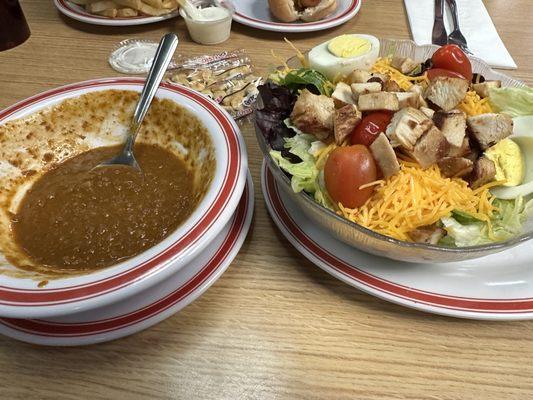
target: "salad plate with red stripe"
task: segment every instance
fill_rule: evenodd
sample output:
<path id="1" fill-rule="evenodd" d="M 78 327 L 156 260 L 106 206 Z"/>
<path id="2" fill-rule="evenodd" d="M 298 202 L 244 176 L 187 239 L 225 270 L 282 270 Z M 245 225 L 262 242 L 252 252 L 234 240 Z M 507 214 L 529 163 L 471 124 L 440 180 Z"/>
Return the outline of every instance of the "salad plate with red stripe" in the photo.
<path id="1" fill-rule="evenodd" d="M 299 32 L 310 32 L 333 28 L 350 20 L 358 13 L 361 6 L 361 0 L 337 0 L 337 8 L 333 13 L 317 21 L 306 22 L 302 21 L 290 22 L 283 22 L 275 18 L 271 13 L 267 1 L 247 0 L 234 1 L 235 7 L 234 21 L 257 29 L 288 33 Z"/>
<path id="2" fill-rule="evenodd" d="M 349 285 L 390 302 L 427 312 L 462 318 L 493 320 L 533 319 L 533 271 L 531 267 L 531 255 L 533 251 L 533 242 L 529 241 L 496 254 L 460 262 L 444 263 L 410 263 L 384 258 L 366 253 L 346 244 L 330 235 L 306 217 L 301 209 L 281 188 L 264 162 L 262 172 L 262 190 L 268 210 L 274 221 L 283 234 L 296 249 L 314 264 Z"/>
<path id="3" fill-rule="evenodd" d="M 254 199 L 253 194 L 253 183 L 249 174 L 247 182 L 239 204 L 233 216 L 223 229 L 201 254 L 169 278 L 150 288 L 143 291 L 132 297 L 107 306 L 88 311 L 50 319 L 26 319 L 0 318 L 0 333 L 18 340 L 41 345 L 68 346 L 86 345 L 113 340 L 136 333 L 162 321 L 181 310 L 200 296 L 224 273 L 238 253 L 246 237 L 252 219 Z"/>

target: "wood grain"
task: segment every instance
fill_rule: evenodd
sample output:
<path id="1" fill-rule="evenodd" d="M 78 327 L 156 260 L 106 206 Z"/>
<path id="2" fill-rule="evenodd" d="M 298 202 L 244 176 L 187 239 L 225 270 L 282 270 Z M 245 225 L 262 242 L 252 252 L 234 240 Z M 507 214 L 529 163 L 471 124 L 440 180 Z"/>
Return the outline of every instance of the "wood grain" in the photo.
<path id="1" fill-rule="evenodd" d="M 248 147 L 252 174 L 255 182 L 256 211 L 252 230 L 240 254 L 224 276 L 202 297 L 175 316 L 144 332 L 110 343 L 80 348 L 47 348 L 28 345 L 0 336 L 0 398 L 5 399 L 330 399 L 524 399 L 533 398 L 533 321 L 501 323 L 460 320 L 430 315 L 393 305 L 367 295 L 339 282 L 308 262 L 291 247 L 276 229 L 266 212 L 258 184 L 261 158 L 251 128 L 246 125 L 244 132 Z M 0 53 L 0 108 L 44 90 L 75 81 L 117 75 L 107 65 L 107 56 L 118 41 L 128 38 L 158 39 L 165 32 L 176 31 L 180 37 L 179 52 L 190 55 L 215 52 L 222 49 L 245 48 L 264 74 L 275 64 L 268 51 L 273 48 L 283 59 L 293 54 L 281 41 L 283 34 L 256 31 L 235 24 L 230 42 L 217 46 L 200 46 L 192 43 L 181 19 L 140 27 L 99 27 L 76 22 L 60 15 L 50 1 L 24 0 L 23 6 L 32 31 L 30 41 L 15 49 Z M 529 0 L 494 0 L 485 2 L 503 40 L 519 67 L 512 75 L 533 85 L 533 37 L 531 27 L 532 14 Z M 398 0 L 367 0 L 355 18 L 343 26 L 323 32 L 286 36 L 302 49 L 345 32 L 364 32 L 386 37 L 409 38 L 409 30 L 402 2 Z"/>

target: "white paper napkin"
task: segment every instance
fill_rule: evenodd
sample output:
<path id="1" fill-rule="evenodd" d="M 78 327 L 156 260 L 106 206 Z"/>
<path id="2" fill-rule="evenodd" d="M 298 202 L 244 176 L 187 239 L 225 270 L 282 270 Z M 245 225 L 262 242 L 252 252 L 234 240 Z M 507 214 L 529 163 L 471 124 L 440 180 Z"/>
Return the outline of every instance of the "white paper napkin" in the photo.
<path id="1" fill-rule="evenodd" d="M 481 0 L 456 0 L 460 28 L 467 41 L 470 51 L 493 67 L 516 70 L 517 66 L 499 36 L 489 14 Z M 432 31 L 433 30 L 435 0 L 404 0 L 414 41 L 419 45 L 431 44 Z M 445 6 L 444 20 L 447 32 L 451 33 L 453 25 L 449 8 Z"/>

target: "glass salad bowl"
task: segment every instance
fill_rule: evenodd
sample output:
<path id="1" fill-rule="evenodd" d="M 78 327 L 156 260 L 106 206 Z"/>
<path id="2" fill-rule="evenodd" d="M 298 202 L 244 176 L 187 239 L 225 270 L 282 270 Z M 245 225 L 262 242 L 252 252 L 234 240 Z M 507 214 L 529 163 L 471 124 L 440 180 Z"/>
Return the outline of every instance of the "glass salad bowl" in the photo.
<path id="1" fill-rule="evenodd" d="M 533 238 L 533 218 L 529 218 L 523 225 L 523 233 L 506 241 L 466 247 L 449 247 L 438 245 L 402 241 L 380 234 L 348 220 L 315 202 L 312 196 L 304 192 L 296 193 L 292 190 L 290 178 L 284 173 L 272 158 L 269 153 L 271 149 L 260 130 L 256 127 L 256 134 L 259 146 L 270 170 L 279 186 L 290 196 L 308 217 L 322 228 L 325 235 L 330 234 L 348 244 L 363 251 L 380 256 L 402 261 L 418 263 L 438 263 L 460 261 L 485 256 L 505 250 Z M 419 62 L 428 59 L 440 46 L 428 45 L 420 46 L 409 40 L 380 39 L 380 56 L 384 57 L 392 54 L 401 57 L 409 57 Z M 474 72 L 482 74 L 487 80 L 501 80 L 502 86 L 522 87 L 526 84 L 494 70 L 486 63 L 477 57 L 469 57 Z M 297 58 L 293 57 L 288 62 L 289 66 L 297 68 L 300 64 Z"/>

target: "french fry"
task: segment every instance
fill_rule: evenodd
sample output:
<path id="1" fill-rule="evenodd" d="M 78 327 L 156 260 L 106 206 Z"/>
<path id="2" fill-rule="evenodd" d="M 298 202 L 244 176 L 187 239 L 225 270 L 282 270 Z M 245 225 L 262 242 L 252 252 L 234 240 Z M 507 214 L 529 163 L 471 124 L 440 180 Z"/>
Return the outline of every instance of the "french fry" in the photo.
<path id="1" fill-rule="evenodd" d="M 94 13 L 96 14 L 107 17 L 114 18 L 117 16 L 118 10 L 115 8 L 111 8 L 113 9 L 107 9 Z"/>
<path id="2" fill-rule="evenodd" d="M 165 8 L 163 4 L 163 0 L 142 0 L 143 2 L 144 3 L 154 8 L 159 9 Z"/>
<path id="3" fill-rule="evenodd" d="M 178 4 L 177 0 L 163 0 L 163 6 L 164 8 L 173 10 L 178 8 Z"/>
<path id="4" fill-rule="evenodd" d="M 143 4 L 141 0 L 115 0 L 116 3 L 123 7 L 131 8 L 136 10 L 140 10 L 142 5 Z"/>
<path id="5" fill-rule="evenodd" d="M 138 11 L 134 9 L 130 8 L 122 8 L 117 10 L 117 17 L 133 17 L 138 15 Z"/>
<path id="6" fill-rule="evenodd" d="M 110 10 L 117 9 L 117 6 L 114 1 L 108 0 L 103 0 L 95 2 L 94 2 L 87 5 L 86 7 L 88 12 L 98 14 L 107 10 Z M 116 15 L 116 10 L 115 13 Z"/>
<path id="7" fill-rule="evenodd" d="M 146 3 L 142 3 L 141 7 L 139 9 L 140 12 L 146 15 L 153 16 L 158 16 L 166 14 L 167 14 L 172 11 L 164 8 L 159 9 L 152 7 Z"/>

